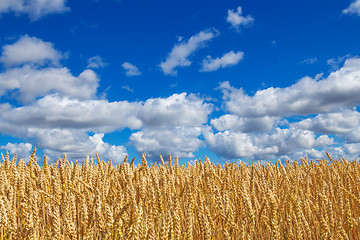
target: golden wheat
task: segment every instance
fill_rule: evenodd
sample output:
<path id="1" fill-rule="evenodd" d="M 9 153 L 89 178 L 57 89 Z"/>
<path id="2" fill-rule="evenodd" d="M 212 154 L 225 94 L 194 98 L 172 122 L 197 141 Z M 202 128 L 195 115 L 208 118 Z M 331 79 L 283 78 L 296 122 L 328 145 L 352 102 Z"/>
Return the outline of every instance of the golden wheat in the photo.
<path id="1" fill-rule="evenodd" d="M 134 159 L 128 164 L 127 157 L 122 165 L 114 166 L 110 160 L 107 164 L 97 156 L 95 161 L 88 158 L 84 159 L 80 167 L 78 162 L 70 163 L 65 156 L 54 164 L 49 165 L 46 156 L 42 168 L 38 165 L 34 150 L 27 164 L 22 158 L 18 162 L 15 154 L 11 161 L 9 155 L 3 156 L 0 166 L 0 239 L 360 239 L 360 165 L 358 161 L 334 160 L 328 155 L 330 161 L 324 160 L 309 161 L 305 158 L 298 162 L 287 161 L 284 165 L 280 162 L 263 164 L 255 163 L 248 166 L 241 162 L 237 163 L 213 164 L 207 157 L 203 163 L 199 159 L 194 165 L 180 166 L 177 159 L 168 159 L 167 163 L 160 157 L 161 164 L 156 163 L 149 165 L 144 154 L 141 164 L 135 165 Z"/>

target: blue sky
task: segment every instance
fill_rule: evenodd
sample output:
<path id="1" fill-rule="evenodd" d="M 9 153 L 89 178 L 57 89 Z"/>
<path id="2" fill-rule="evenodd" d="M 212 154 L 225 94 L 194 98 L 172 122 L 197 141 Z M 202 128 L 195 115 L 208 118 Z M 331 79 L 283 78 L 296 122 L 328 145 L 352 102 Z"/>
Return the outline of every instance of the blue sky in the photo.
<path id="1" fill-rule="evenodd" d="M 360 150 L 360 65 L 359 50 L 360 0 L 302 1 L 188 1 L 86 0 L 82 1 L 50 0 L 0 0 L 0 152 L 16 152 L 22 157 L 28 157 L 33 147 L 37 147 L 39 156 L 46 154 L 53 162 L 64 153 L 73 160 L 97 153 L 105 160 L 110 159 L 120 164 L 126 155 L 133 157 L 146 153 L 149 159 L 158 160 L 160 154 L 178 156 L 182 163 L 207 156 L 214 162 L 234 161 L 240 159 L 246 162 L 282 159 L 323 158 L 326 151 L 335 157 L 358 158 Z"/>

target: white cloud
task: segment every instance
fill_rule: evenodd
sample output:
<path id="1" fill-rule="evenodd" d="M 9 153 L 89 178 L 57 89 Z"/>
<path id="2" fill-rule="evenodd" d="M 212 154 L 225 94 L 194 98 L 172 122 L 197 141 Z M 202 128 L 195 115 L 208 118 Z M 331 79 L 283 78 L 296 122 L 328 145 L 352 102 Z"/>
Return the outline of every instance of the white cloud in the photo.
<path id="1" fill-rule="evenodd" d="M 121 163 L 127 153 L 126 147 L 104 142 L 104 134 L 129 128 L 134 131 L 128 139 L 139 153 L 146 153 L 156 160 L 160 154 L 165 155 L 170 154 L 180 157 L 194 157 L 194 153 L 201 147 L 207 144 L 210 150 L 222 157 L 231 158 L 246 158 L 254 160 L 303 156 L 299 153 L 318 158 L 327 149 L 353 156 L 360 142 L 359 113 L 354 109 L 346 109 L 360 104 L 360 58 L 351 58 L 346 60 L 343 67 L 333 72 L 327 77 L 323 78 L 319 75 L 313 79 L 306 76 L 295 84 L 286 88 L 270 88 L 256 92 L 253 96 L 246 95 L 243 90 L 234 88 L 227 82 L 222 83 L 220 88 L 224 94 L 224 103 L 226 114 L 213 119 L 208 122 L 208 118 L 213 109 L 213 105 L 196 95 L 184 93 L 172 95 L 166 98 L 154 98 L 143 101 L 117 101 L 99 100 L 96 96 L 99 79 L 95 72 L 88 69 L 76 77 L 66 67 L 44 66 L 43 60 L 55 65 L 56 59 L 46 56 L 7 66 L 16 66 L 5 70 L 0 75 L 0 95 L 1 99 L 15 98 L 26 104 L 19 107 L 12 106 L 8 103 L 0 103 L 0 133 L 21 138 L 40 148 L 54 160 L 64 152 L 72 159 L 82 159 L 87 154 L 94 155 L 96 151 L 101 157 Z M 281 125 L 285 120 L 283 116 L 306 115 L 311 113 L 319 115 L 298 122 Z M 232 56 L 226 62 L 224 57 L 209 60 L 208 70 L 223 67 L 231 62 Z M 332 134 L 345 139 L 345 143 L 337 148 L 333 147 L 334 140 L 327 135 L 320 134 Z M 18 149 L 15 151 L 25 151 L 29 145 L 5 145 L 2 149 Z M 95 58 L 88 63 L 95 63 L 92 67 L 96 68 L 103 61 Z M 183 45 L 189 44 L 190 39 L 178 44 Z M 186 62 L 192 51 L 187 55 L 183 55 Z"/>
<path id="2" fill-rule="evenodd" d="M 318 133 L 333 134 L 338 134 L 342 135 L 350 133 L 356 129 L 360 127 L 360 113 L 356 111 L 345 109 L 344 111 L 338 112 L 322 114 L 319 114 L 313 118 L 308 118 L 299 122 L 294 124 L 296 126 L 303 129 L 307 129 Z"/>
<path id="3" fill-rule="evenodd" d="M 360 69 L 360 58 L 352 58 L 346 60 L 342 68 L 330 74 L 327 78 L 323 79 L 305 77 L 292 86 L 284 88 L 270 88 L 257 91 L 254 96 L 249 96 L 241 89 L 233 88 L 228 82 L 224 82 L 219 86 L 224 95 L 226 109 L 230 112 L 239 116 L 250 117 L 254 117 L 273 116 L 277 117 L 323 113 L 335 111 L 344 107 L 350 107 L 357 106 L 360 102 Z"/>
<path id="4" fill-rule="evenodd" d="M 352 55 L 348 54 L 347 55 L 335 58 L 332 58 L 327 60 L 327 64 L 331 66 L 331 70 L 334 71 L 339 69 L 344 63 L 347 59 L 351 58 L 351 56 Z"/>
<path id="5" fill-rule="evenodd" d="M 308 160 L 313 159 L 323 159 L 324 157 L 328 157 L 326 156 L 326 152 L 324 149 L 318 150 L 313 148 L 311 149 L 305 149 L 299 150 L 289 155 L 284 155 L 278 158 L 283 161 L 283 162 L 288 160 L 293 161 L 300 160 L 300 159 L 305 157 L 306 156 Z"/>
<path id="6" fill-rule="evenodd" d="M 220 68 L 224 68 L 238 64 L 243 58 L 244 54 L 243 52 L 239 51 L 236 53 L 232 51 L 229 52 L 225 54 L 220 58 L 219 57 L 214 59 L 211 56 L 207 56 L 207 58 L 203 59 L 202 63 L 202 67 L 199 71 L 205 72 L 209 72 L 218 70 Z"/>
<path id="7" fill-rule="evenodd" d="M 140 129 L 143 127 L 158 127 L 195 126 L 200 126 L 207 122 L 207 117 L 211 110 L 211 105 L 203 102 L 200 98 L 182 93 L 184 94 L 174 94 L 167 98 L 162 98 L 150 99 L 144 102 L 132 102 L 124 101 L 110 102 L 106 100 L 84 100 L 74 99 L 57 95 L 48 95 L 27 106 L 13 108 L 7 104 L 0 105 L 0 109 L 3 113 L 0 117 L 0 132 L 9 134 L 21 137 L 25 137 L 29 135 L 28 129 L 32 128 L 37 129 L 41 128 L 48 129 L 81 129 L 85 131 L 105 132 L 111 132 L 118 129 L 128 128 L 133 129 Z"/>
<path id="8" fill-rule="evenodd" d="M 36 144 L 42 148 L 45 148 L 44 153 L 49 156 L 50 160 L 54 161 L 65 152 L 69 160 L 79 160 L 83 159 L 88 155 L 94 157 L 96 153 L 105 160 L 111 159 L 114 164 L 121 164 L 127 154 L 126 148 L 123 146 L 112 145 L 103 141 L 104 133 L 97 133 L 91 136 L 84 132 L 79 130 L 59 129 L 31 129 L 32 136 L 35 140 Z"/>
<path id="9" fill-rule="evenodd" d="M 200 133 L 197 129 L 207 122 L 208 115 L 211 111 L 211 105 L 206 103 L 200 98 L 190 94 L 182 94 L 174 94 L 167 98 L 160 98 L 150 99 L 144 102 L 130 102 L 126 101 L 112 102 L 105 100 L 83 100 L 66 97 L 56 94 L 46 96 L 28 105 L 20 107 L 13 107 L 8 104 L 0 104 L 0 132 L 9 135 L 32 141 L 35 146 L 45 149 L 47 154 L 54 156 L 67 152 L 70 158 L 80 158 L 87 152 L 99 151 L 103 148 L 107 148 L 103 156 L 108 156 L 114 159 L 115 152 L 126 152 L 122 147 L 103 144 L 99 139 L 99 135 L 91 138 L 87 132 L 102 133 L 108 133 L 126 128 L 142 130 L 143 134 L 140 138 L 138 132 L 134 141 L 139 151 L 143 148 L 139 145 L 142 139 L 147 139 L 151 136 L 161 143 L 166 140 L 161 135 L 155 133 L 167 129 L 164 133 L 168 137 L 171 131 L 180 139 L 184 138 L 187 142 L 192 143 L 195 150 L 201 141 L 197 139 Z M 184 141 L 183 147 L 175 152 L 178 156 L 190 156 L 193 151 Z M 169 146 L 173 146 L 173 150 L 178 140 L 169 140 Z"/>
<path id="10" fill-rule="evenodd" d="M 265 132 L 269 131 L 273 128 L 275 121 L 277 118 L 267 116 L 258 118 L 245 118 L 230 114 L 225 114 L 218 118 L 214 119 L 211 120 L 210 123 L 212 127 L 219 131 L 223 131 L 227 130 L 243 132 L 243 133 L 252 132 Z"/>
<path id="11" fill-rule="evenodd" d="M 94 135 L 89 137 L 90 141 L 96 146 L 93 151 L 93 152 L 97 153 L 101 156 L 106 159 L 111 159 L 114 164 L 119 164 L 123 163 L 124 160 L 127 155 L 126 148 L 123 146 L 110 145 L 110 144 L 103 142 L 104 133 L 98 133 L 98 134 L 94 134 Z"/>
<path id="12" fill-rule="evenodd" d="M 61 53 L 54 48 L 53 44 L 49 42 L 45 42 L 40 39 L 33 37 L 29 37 L 28 35 L 24 35 L 16 42 L 10 45 L 3 46 L 2 51 L 2 56 L 0 57 L 0 61 L 8 67 L 13 66 L 20 65 L 28 63 L 32 64 L 43 65 L 49 63 L 55 65 L 59 65 L 59 61 L 64 57 Z"/>
<path id="13" fill-rule="evenodd" d="M 19 160 L 20 158 L 27 159 L 31 154 L 32 148 L 32 144 L 28 143 L 8 143 L 4 146 L 1 146 L 0 149 L 3 149 L 7 151 L 12 155 L 16 153 Z"/>
<path id="14" fill-rule="evenodd" d="M 187 158 L 194 157 L 193 152 L 197 150 L 202 145 L 202 141 L 198 138 L 201 133 L 201 127 L 175 127 L 173 128 L 164 128 L 152 129 L 146 128 L 141 131 L 132 134 L 130 137 L 131 142 L 139 153 L 147 153 L 147 156 L 155 160 L 159 159 L 159 155 L 166 156 L 170 154 L 175 157 L 183 158 Z"/>
<path id="15" fill-rule="evenodd" d="M 207 122 L 208 115 L 212 110 L 212 104 L 204 103 L 202 99 L 192 94 L 181 93 L 183 94 L 174 94 L 167 98 L 159 98 L 149 99 L 144 103 L 142 108 L 138 115 L 143 122 L 146 126 L 158 127 L 181 126 L 198 126 Z"/>
<path id="16" fill-rule="evenodd" d="M 210 129 L 204 131 L 204 137 L 210 149 L 218 155 L 231 159 L 238 158 L 248 158 L 252 160 L 263 159 L 270 159 L 281 156 L 294 154 L 302 150 L 317 148 L 333 144 L 334 140 L 326 135 L 322 135 L 318 137 L 311 131 L 294 128 L 282 129 L 277 127 L 269 133 L 262 133 L 258 134 L 254 133 L 245 133 L 225 130 L 214 134 Z"/>
<path id="17" fill-rule="evenodd" d="M 356 14 L 360 16 L 360 0 L 355 0 L 349 5 L 350 6 L 342 11 L 345 14 Z"/>
<path id="18" fill-rule="evenodd" d="M 356 143 L 358 144 L 345 144 L 341 146 L 334 146 L 324 147 L 323 151 L 322 149 L 322 154 L 321 158 L 327 158 L 325 154 L 325 152 L 328 152 L 332 158 L 333 159 L 345 158 L 346 159 L 352 161 L 360 158 L 359 150 L 360 144 Z"/>
<path id="19" fill-rule="evenodd" d="M 355 110 L 345 109 L 338 112 L 322 114 L 319 114 L 313 118 L 308 118 L 301 121 L 297 123 L 293 123 L 294 126 L 299 128 L 306 129 L 317 132 L 317 133 L 334 134 L 340 139 L 345 140 L 346 143 L 360 143 L 360 113 Z"/>
<path id="20" fill-rule="evenodd" d="M 0 97 L 10 93 L 15 94 L 17 99 L 24 103 L 28 103 L 36 99 L 52 92 L 56 92 L 63 95 L 83 99 L 88 99 L 95 96 L 97 90 L 99 79 L 96 74 L 96 73 L 89 69 L 83 71 L 80 75 L 76 77 L 71 74 L 69 69 L 65 67 L 61 68 L 52 68 L 52 67 L 40 69 L 33 68 L 30 66 L 26 65 L 22 67 L 10 69 L 0 74 Z"/>
<path id="21" fill-rule="evenodd" d="M 87 68 L 92 68 L 96 69 L 105 67 L 107 64 L 107 63 L 103 61 L 103 59 L 99 56 L 95 56 L 88 59 L 88 64 Z"/>
<path id="22" fill-rule="evenodd" d="M 225 130 L 227 131 L 217 133 L 215 134 L 209 131 L 204 132 L 205 140 L 210 150 L 217 154 L 219 156 L 225 157 L 229 159 L 238 158 L 250 158 L 257 154 L 272 154 L 276 152 L 278 148 L 270 149 L 272 148 L 264 149 L 259 148 L 254 142 L 252 138 L 248 134 L 237 132 L 232 132 Z"/>
<path id="23" fill-rule="evenodd" d="M 124 62 L 122 65 L 122 66 L 126 71 L 126 75 L 129 76 L 138 76 L 142 74 L 136 66 L 128 62 Z"/>
<path id="24" fill-rule="evenodd" d="M 80 129 L 85 131 L 106 132 L 110 132 L 115 130 L 124 128 L 139 129 L 143 124 L 141 120 L 137 117 L 137 113 L 141 108 L 142 104 L 137 102 L 131 103 L 127 101 L 109 102 L 106 100 L 84 100 L 74 99 L 67 97 L 62 97 L 58 95 L 48 95 L 27 106 L 15 108 L 11 108 L 4 106 L 3 114 L 0 118 L 0 131 L 21 137 L 29 137 L 29 129 Z"/>
<path id="25" fill-rule="evenodd" d="M 301 63 L 310 65 L 313 64 L 317 63 L 318 61 L 318 59 L 316 58 L 308 58 L 302 61 L 301 62 Z"/>
<path id="26" fill-rule="evenodd" d="M 64 67 L 59 67 L 59 61 L 65 56 L 55 49 L 52 43 L 43 41 L 37 38 L 24 35 L 18 41 L 13 44 L 3 46 L 2 53 L 0 60 L 7 68 L 4 72 L 0 73 L 0 97 L 7 95 L 23 103 L 28 103 L 33 101 L 50 93 L 57 93 L 66 96 L 82 99 L 89 99 L 96 95 L 99 79 L 96 73 L 89 69 L 85 70 L 78 76 L 73 76 L 68 68 Z M 49 64 L 53 66 L 45 66 Z"/>
<path id="27" fill-rule="evenodd" d="M 18 15 L 21 14 L 25 14 L 29 15 L 30 19 L 34 21 L 37 20 L 46 15 L 54 13 L 62 13 L 70 9 L 66 6 L 66 0 L 2 0 L 0 3 L 0 14 L 2 13 L 13 12 Z"/>
<path id="28" fill-rule="evenodd" d="M 237 11 L 231 10 L 229 8 L 227 18 L 226 17 L 227 22 L 229 22 L 233 28 L 234 28 L 238 31 L 239 31 L 241 26 L 247 26 L 253 23 L 254 22 L 254 18 L 253 17 L 249 15 L 245 16 L 242 16 L 242 9 L 240 5 L 236 10 Z"/>
<path id="29" fill-rule="evenodd" d="M 51 158 L 55 159 L 63 153 L 67 153 L 69 159 L 75 159 L 84 158 L 86 154 L 98 153 L 103 157 L 112 159 L 118 162 L 123 160 L 126 154 L 126 147 L 113 145 L 103 141 L 104 134 L 128 128 L 132 130 L 140 130 L 132 136 L 137 150 L 144 149 L 151 154 L 165 153 L 163 148 L 148 151 L 149 145 L 139 146 L 140 141 L 147 141 L 151 137 L 161 145 L 165 145 L 176 155 L 180 157 L 193 156 L 193 152 L 203 143 L 199 138 L 202 125 L 207 123 L 212 106 L 196 95 L 184 93 L 171 95 L 167 98 L 154 98 L 143 101 L 130 102 L 126 101 L 109 102 L 108 100 L 98 100 L 96 96 L 99 79 L 96 73 L 92 69 L 87 69 L 78 76 L 73 76 L 67 67 L 45 66 L 46 62 L 55 65 L 59 62 L 61 54 L 57 52 L 51 43 L 46 43 L 38 39 L 25 36 L 16 43 L 4 47 L 2 60 L 9 67 L 0 74 L 0 98 L 5 99 L 16 99 L 25 105 L 16 107 L 6 103 L 0 103 L 0 133 L 21 138 L 42 149 Z M 105 65 L 99 56 L 89 59 L 89 67 L 96 68 Z M 27 53 L 23 56 L 18 52 L 27 46 L 35 48 L 42 53 Z M 129 69 L 129 75 L 134 75 L 135 68 Z M 8 149 L 16 147 L 12 145 L 2 146 Z M 15 151 L 19 151 L 22 145 L 18 145 Z M 164 138 L 172 136 L 172 140 Z M 130 67 L 125 62 L 124 67 Z"/>
<path id="30" fill-rule="evenodd" d="M 333 159 L 338 159 L 339 157 L 343 157 L 347 159 L 351 159 L 349 155 L 346 154 L 346 151 L 343 146 L 331 146 L 329 147 L 324 147 L 324 149 L 323 153 L 324 153 L 322 158 L 327 158 L 327 155 L 326 157 L 325 152 L 328 152 Z"/>
<path id="31" fill-rule="evenodd" d="M 122 89 L 124 89 L 130 92 L 134 92 L 134 90 L 127 85 L 122 86 Z"/>
<path id="32" fill-rule="evenodd" d="M 359 154 L 360 152 L 360 143 L 354 143 L 350 144 L 345 144 L 344 147 L 345 151 L 349 154 Z"/>
<path id="33" fill-rule="evenodd" d="M 210 29 L 208 30 L 202 31 L 192 37 L 186 41 L 182 41 L 182 42 L 175 45 L 164 62 L 161 62 L 160 66 L 162 70 L 165 75 L 177 75 L 176 67 L 186 67 L 191 65 L 189 58 L 194 52 L 201 48 L 205 47 L 205 43 L 211 40 L 220 34 L 216 29 Z"/>
<path id="34" fill-rule="evenodd" d="M 351 159 L 358 157 L 357 151 L 360 141 L 360 114 L 354 107 L 359 105 L 360 101 L 358 94 L 360 81 L 360 61 L 356 58 L 346 60 L 342 68 L 322 79 L 320 74 L 314 79 L 306 77 L 288 88 L 271 88 L 259 91 L 252 97 L 245 94 L 242 89 L 236 89 L 230 86 L 228 82 L 222 83 L 220 87 L 224 93 L 225 107 L 232 114 L 226 114 L 211 120 L 210 124 L 218 133 L 209 128 L 203 131 L 204 138 L 208 148 L 219 156 L 227 159 L 244 158 L 251 160 L 272 159 L 298 159 L 306 155 L 310 158 L 321 158 L 326 157 L 325 152 L 327 151 L 334 157 L 345 157 Z M 318 114 L 314 117 L 310 116 L 297 122 L 295 118 L 291 118 L 290 124 L 284 116 L 291 116 L 296 115 L 304 117 L 309 114 Z M 336 143 L 334 138 L 340 141 Z"/>
<path id="35" fill-rule="evenodd" d="M 360 143 L 360 126 L 356 126 L 358 127 L 355 127 L 352 131 L 345 135 L 344 134 L 344 138 L 345 138 L 347 143 Z"/>

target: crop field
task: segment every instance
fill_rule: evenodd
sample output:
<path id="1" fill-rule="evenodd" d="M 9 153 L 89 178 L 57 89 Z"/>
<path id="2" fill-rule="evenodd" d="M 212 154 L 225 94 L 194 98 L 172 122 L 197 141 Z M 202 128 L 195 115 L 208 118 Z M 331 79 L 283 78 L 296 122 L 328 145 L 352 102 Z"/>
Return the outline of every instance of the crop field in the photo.
<path id="1" fill-rule="evenodd" d="M 133 161 L 125 160 L 123 164 L 117 166 L 99 159 L 85 159 L 80 163 L 69 163 L 65 156 L 54 164 L 48 164 L 45 156 L 42 168 L 37 163 L 34 151 L 28 162 L 6 155 L 0 165 L 0 239 L 360 239 L 360 166 L 358 161 L 348 161 L 344 159 L 315 160 L 309 161 L 305 158 L 297 162 L 255 164 L 247 165 L 242 162 L 220 165 L 215 165 L 207 158 L 203 161 L 198 160 L 194 165 L 179 166 L 177 159 L 161 159 L 161 163 L 147 164 L 146 155 L 142 156 L 142 164 L 135 165 Z"/>

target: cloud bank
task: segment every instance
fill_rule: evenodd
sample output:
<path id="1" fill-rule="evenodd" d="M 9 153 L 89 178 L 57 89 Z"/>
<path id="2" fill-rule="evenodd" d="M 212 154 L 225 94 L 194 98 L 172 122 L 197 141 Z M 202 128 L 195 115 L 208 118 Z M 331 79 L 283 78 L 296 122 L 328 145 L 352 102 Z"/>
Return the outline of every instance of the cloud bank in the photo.
<path id="1" fill-rule="evenodd" d="M 304 77 L 295 84 L 289 87 L 283 88 L 275 88 L 273 87 L 258 91 L 252 96 L 247 95 L 242 89 L 235 89 L 227 82 L 223 82 L 220 86 L 225 98 L 225 107 L 229 112 L 240 116 L 255 117 L 272 116 L 277 117 L 313 114 L 331 112 L 346 107 L 352 107 L 357 106 L 360 102 L 360 96 L 358 93 L 360 90 L 360 58 L 351 58 L 346 60 L 342 68 L 332 73 L 326 78 L 322 79 L 320 74 L 316 78 Z"/>
<path id="2" fill-rule="evenodd" d="M 224 160 L 235 159 L 260 160 L 298 158 L 306 155 L 313 158 L 322 157 L 326 150 L 335 156 L 350 157 L 355 156 L 360 148 L 360 114 L 357 108 L 360 103 L 360 59 L 356 57 L 347 57 L 343 64 L 326 76 L 320 74 L 313 78 L 306 76 L 293 85 L 281 88 L 272 87 L 257 91 L 252 95 L 247 94 L 244 90 L 233 87 L 229 82 L 222 82 L 217 89 L 221 92 L 222 98 L 213 101 L 192 93 L 174 93 L 164 97 L 152 98 L 141 101 L 110 101 L 99 97 L 98 88 L 101 80 L 95 69 L 102 67 L 104 62 L 99 56 L 89 59 L 87 68 L 75 77 L 68 68 L 60 64 L 65 55 L 55 48 L 53 44 L 34 37 L 25 35 L 13 44 L 4 46 L 0 59 L 5 68 L 0 74 L 0 134 L 23 139 L 23 143 L 8 143 L 0 148 L 12 153 L 16 151 L 27 157 L 33 145 L 39 147 L 53 160 L 65 152 L 70 159 L 84 158 L 87 154 L 94 155 L 96 151 L 105 159 L 112 159 L 114 163 L 121 163 L 128 152 L 128 147 L 132 146 L 139 154 L 147 153 L 148 158 L 157 159 L 161 155 L 171 154 L 181 158 L 195 158 L 198 150 L 205 147 Z M 178 67 L 190 64 L 191 55 L 216 36 L 215 30 L 208 30 L 199 33 L 175 46 L 164 63 L 170 73 L 174 73 Z M 203 71 L 213 71 L 240 63 L 244 53 L 231 51 L 214 59 L 209 57 L 203 63 Z M 112 144 L 105 141 L 106 134 L 124 131 L 129 130 L 129 137 L 121 144 Z M 33 54 L 18 54 L 29 46 L 39 51 Z M 129 62 L 124 68 L 129 72 L 139 70 Z"/>

